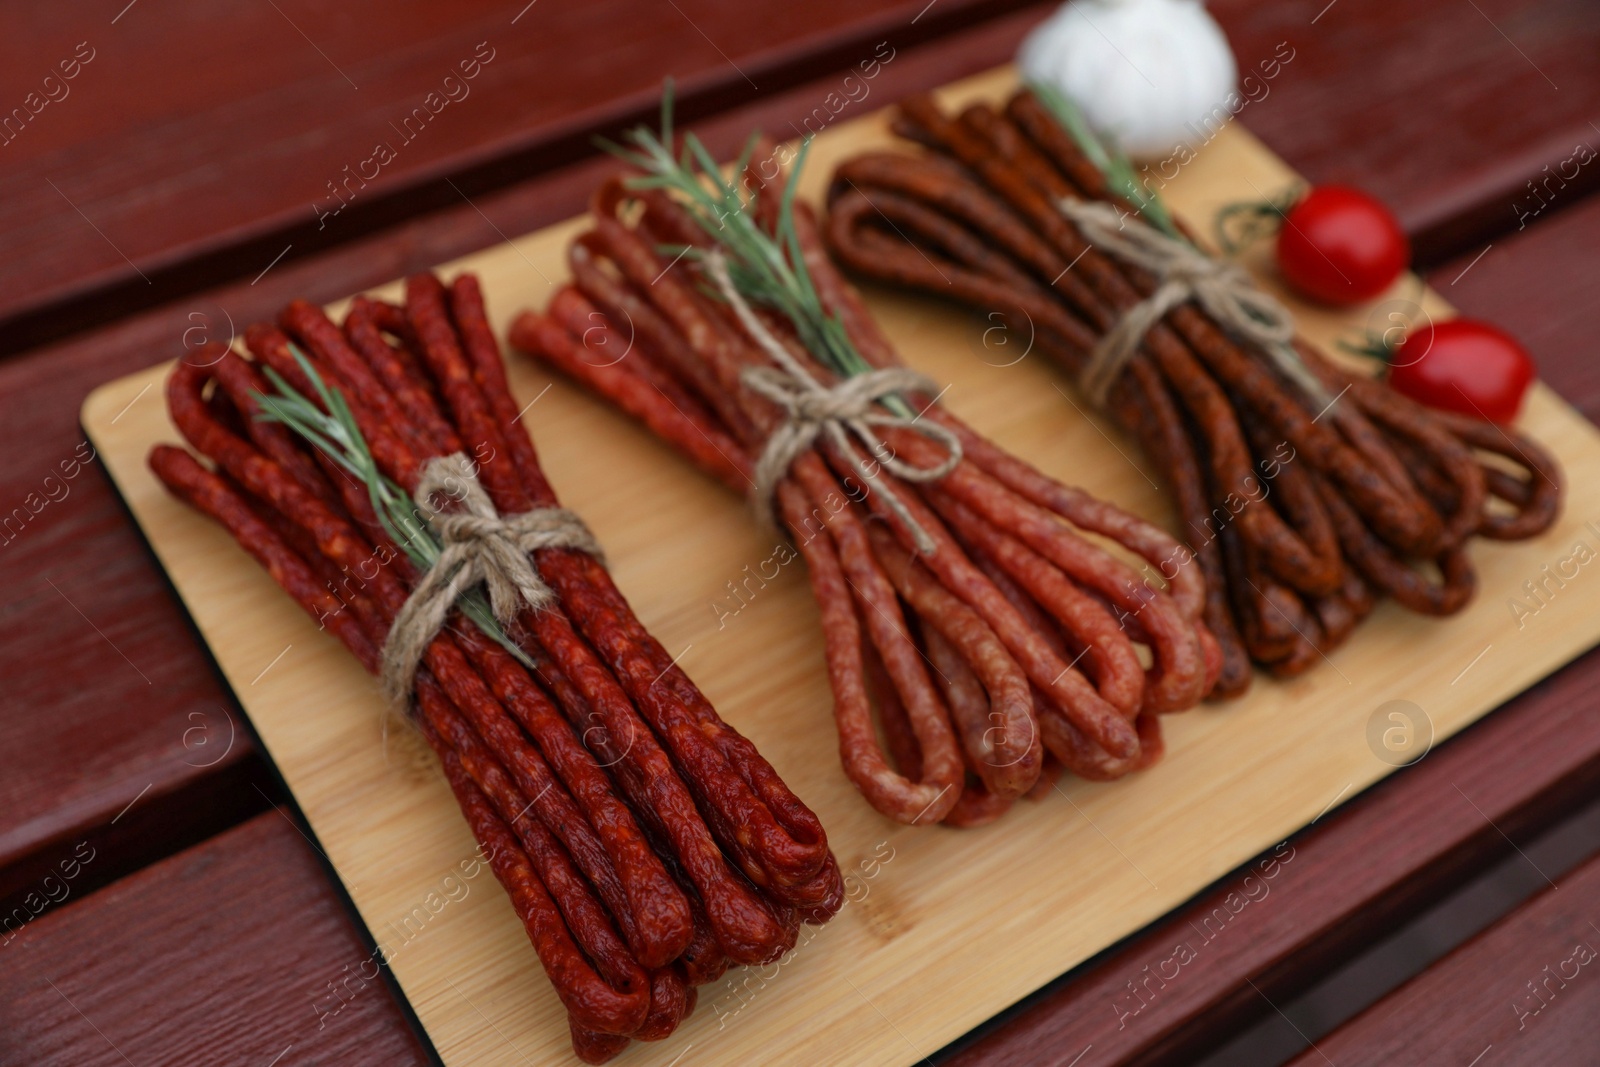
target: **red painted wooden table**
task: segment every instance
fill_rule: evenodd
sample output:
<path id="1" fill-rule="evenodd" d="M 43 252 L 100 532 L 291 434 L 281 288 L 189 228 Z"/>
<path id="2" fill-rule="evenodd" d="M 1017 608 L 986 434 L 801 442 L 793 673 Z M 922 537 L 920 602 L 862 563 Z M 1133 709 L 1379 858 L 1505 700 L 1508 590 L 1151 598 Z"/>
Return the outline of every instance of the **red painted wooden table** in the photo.
<path id="1" fill-rule="evenodd" d="M 359 932 L 176 603 L 83 443 L 75 412 L 91 387 L 270 314 L 292 296 L 328 300 L 577 213 L 598 169 L 588 139 L 646 113 L 667 74 L 713 149 L 726 150 L 757 124 L 780 132 L 809 113 L 848 67 L 886 41 L 895 55 L 873 87 L 874 105 L 1001 63 L 1049 7 L 967 0 L 830 0 L 804 5 L 694 0 L 316 6 L 291 0 L 221 5 L 115 1 L 9 10 L 0 61 L 0 423 L 0 701 L 0 1064 L 428 1063 L 403 1005 L 383 983 L 348 979 L 363 954 Z M 1211 912 L 1245 870 L 932 1058 L 949 1064 L 1056 1063 L 1597 1063 L 1594 953 L 1600 946 L 1600 656 L 1591 653 L 1365 794 L 1346 797 L 1295 838 L 1267 907 L 1246 910 L 1178 982 L 1151 976 L 1187 927 Z M 1600 145 L 1600 11 L 1586 0 L 1212 0 L 1243 66 L 1289 41 L 1297 58 L 1240 119 L 1311 179 L 1356 181 L 1394 204 L 1434 285 L 1465 312 L 1499 321 L 1529 344 L 1548 383 L 1600 421 L 1600 368 L 1588 340 L 1599 332 L 1600 171 L 1531 193 L 1579 144 Z M 476 60 L 470 85 L 368 181 L 345 178 L 446 74 Z M 55 72 L 49 104 L 4 123 Z"/>

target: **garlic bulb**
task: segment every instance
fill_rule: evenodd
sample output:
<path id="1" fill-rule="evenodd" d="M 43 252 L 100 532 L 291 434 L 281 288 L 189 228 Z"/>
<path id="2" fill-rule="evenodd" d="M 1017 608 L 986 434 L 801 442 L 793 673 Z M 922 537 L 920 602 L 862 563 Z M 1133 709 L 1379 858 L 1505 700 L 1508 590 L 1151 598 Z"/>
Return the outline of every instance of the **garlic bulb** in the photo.
<path id="1" fill-rule="evenodd" d="M 1025 78 L 1055 87 L 1075 102 L 1096 131 L 1113 137 L 1124 151 L 1136 159 L 1162 158 L 1183 145 L 1198 149 L 1231 115 L 1225 101 L 1235 92 L 1237 68 L 1223 32 L 1199 0 L 1070 0 L 1027 37 L 1017 58 Z"/>

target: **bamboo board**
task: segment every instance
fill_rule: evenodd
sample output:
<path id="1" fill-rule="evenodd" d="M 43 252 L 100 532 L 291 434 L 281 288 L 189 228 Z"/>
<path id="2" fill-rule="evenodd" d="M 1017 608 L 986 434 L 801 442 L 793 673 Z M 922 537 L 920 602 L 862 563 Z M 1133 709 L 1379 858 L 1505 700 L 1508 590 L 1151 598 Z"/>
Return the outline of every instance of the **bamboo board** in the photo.
<path id="1" fill-rule="evenodd" d="M 702 990 L 698 1012 L 667 1042 L 632 1046 L 620 1064 L 911 1064 L 1151 920 L 1394 769 L 1368 739 L 1391 726 L 1385 704 L 1405 700 L 1422 709 L 1435 741 L 1447 737 L 1600 641 L 1600 617 L 1572 571 L 1575 545 L 1600 552 L 1600 433 L 1542 385 L 1531 392 L 1522 420 L 1563 462 L 1571 494 L 1562 522 L 1535 542 L 1473 545 L 1481 592 L 1466 612 L 1439 622 L 1383 605 L 1346 645 L 1301 679 L 1282 683 L 1261 678 L 1245 700 L 1167 718 L 1168 756 L 1152 771 L 1109 785 L 1074 782 L 978 831 L 904 827 L 877 815 L 851 788 L 839 766 L 817 616 L 800 563 L 780 568 L 742 506 L 629 421 L 518 355 L 509 356 L 513 384 L 553 485 L 595 530 L 638 613 L 730 722 L 751 738 L 824 821 L 855 898 L 777 967 L 738 973 Z M 565 1017 L 505 896 L 473 858 L 473 841 L 431 759 L 410 736 L 383 736 L 376 685 L 217 528 L 165 495 L 143 463 L 153 443 L 179 440 L 160 401 L 165 364 L 99 387 L 83 405 L 84 425 L 446 1064 L 571 1063 Z M 909 362 L 950 386 L 943 401 L 998 442 L 1055 476 L 1170 524 L 1171 515 L 1136 450 L 1114 428 L 1084 414 L 1048 361 L 1026 354 L 1026 338 L 997 337 L 983 318 L 928 299 L 868 289 L 870 304 Z M 1240 126 L 1231 124 L 1161 192 L 1204 231 L 1218 204 L 1283 190 L 1294 175 Z M 479 273 L 500 335 L 518 308 L 542 304 L 565 274 L 563 248 L 585 223 L 577 219 L 442 266 Z M 828 130 L 816 141 L 802 192 L 815 201 L 839 159 L 890 140 L 882 112 Z M 335 984 L 357 992 L 374 967 L 361 959 L 305 993 L 325 1025 L 338 1025 Z M 1372 308 L 1340 316 L 1299 308 L 1303 333 L 1318 344 L 1364 329 Z M 1015 76 L 1005 68 L 947 88 L 946 102 L 1004 97 Z M 1567 561 L 1568 582 L 1540 607 L 1523 594 L 1523 583 Z M 1437 317 L 1449 310 L 1434 293 L 1422 302 Z M 1418 282 L 1405 279 L 1392 296 L 1416 294 Z"/>

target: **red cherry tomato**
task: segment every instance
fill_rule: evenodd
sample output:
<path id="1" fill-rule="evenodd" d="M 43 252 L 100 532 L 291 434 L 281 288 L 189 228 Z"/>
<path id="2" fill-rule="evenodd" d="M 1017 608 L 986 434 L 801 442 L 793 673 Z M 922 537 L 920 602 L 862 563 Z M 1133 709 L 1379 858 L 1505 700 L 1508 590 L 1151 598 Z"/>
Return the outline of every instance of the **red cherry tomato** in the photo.
<path id="1" fill-rule="evenodd" d="M 1314 188 L 1288 211 L 1277 237 L 1277 259 L 1283 275 L 1297 290 L 1317 301 L 1334 305 L 1346 305 L 1366 301 L 1385 291 L 1409 264 L 1411 246 L 1396 220 L 1382 203 L 1362 191 L 1344 186 L 1325 185 Z"/>
<path id="2" fill-rule="evenodd" d="M 1535 372 L 1531 357 L 1515 339 L 1491 325 L 1466 318 L 1416 327 L 1389 352 L 1388 382 L 1399 392 L 1427 406 L 1503 424 L 1513 421 Z"/>

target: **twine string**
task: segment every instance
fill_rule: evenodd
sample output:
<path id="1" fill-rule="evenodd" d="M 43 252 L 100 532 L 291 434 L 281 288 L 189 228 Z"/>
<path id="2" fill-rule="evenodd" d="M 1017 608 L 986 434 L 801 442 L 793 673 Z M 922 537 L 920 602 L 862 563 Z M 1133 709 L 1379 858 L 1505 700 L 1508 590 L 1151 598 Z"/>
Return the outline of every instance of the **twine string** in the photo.
<path id="1" fill-rule="evenodd" d="M 541 508 L 502 517 L 477 479 L 474 463 L 460 452 L 433 458 L 425 466 L 414 495 L 420 516 L 440 539 L 440 551 L 394 620 L 381 654 L 382 689 L 395 707 L 409 707 L 417 670 L 428 647 L 462 596 L 480 584 L 486 587 L 492 613 L 502 627 L 509 627 L 524 608 L 537 611 L 553 602 L 556 595 L 542 579 L 530 555 L 541 548 L 572 548 L 604 561 L 602 550 L 580 517 L 565 508 Z M 438 499 L 454 502 L 457 508 L 448 511 L 434 502 Z"/>
<path id="2" fill-rule="evenodd" d="M 1104 407 L 1110 390 L 1151 329 L 1171 310 L 1193 299 L 1220 327 L 1263 353 L 1277 370 L 1319 404 L 1329 403 L 1323 386 L 1293 348 L 1294 326 L 1291 312 L 1272 296 L 1259 288 L 1241 265 L 1211 257 L 1185 241 L 1168 236 L 1138 218 L 1104 202 L 1062 199 L 1056 205 L 1094 247 L 1153 274 L 1160 281 L 1152 295 L 1127 310 L 1117 324 L 1099 340 L 1079 376 L 1080 391 L 1097 407 Z"/>
<path id="3" fill-rule="evenodd" d="M 756 466 L 751 501 L 760 518 L 776 526 L 775 493 L 794 461 L 825 437 L 862 480 L 863 489 L 873 485 L 885 504 L 909 532 L 921 554 L 933 554 L 936 545 L 892 485 L 877 478 L 876 466 L 909 483 L 927 483 L 946 477 L 962 460 L 961 442 L 952 431 L 929 420 L 893 414 L 879 402 L 896 393 L 921 392 L 932 396 L 938 386 L 926 376 L 903 367 L 877 369 L 844 377 L 832 386 L 824 386 L 764 325 L 735 287 L 722 252 L 714 250 L 703 260 L 714 283 L 750 336 L 776 366 L 746 368 L 741 375 L 743 385 L 782 408 L 786 418 L 767 439 Z M 931 467 L 920 467 L 899 458 L 882 436 L 887 429 L 904 429 L 920 434 L 944 448 L 945 459 Z"/>

